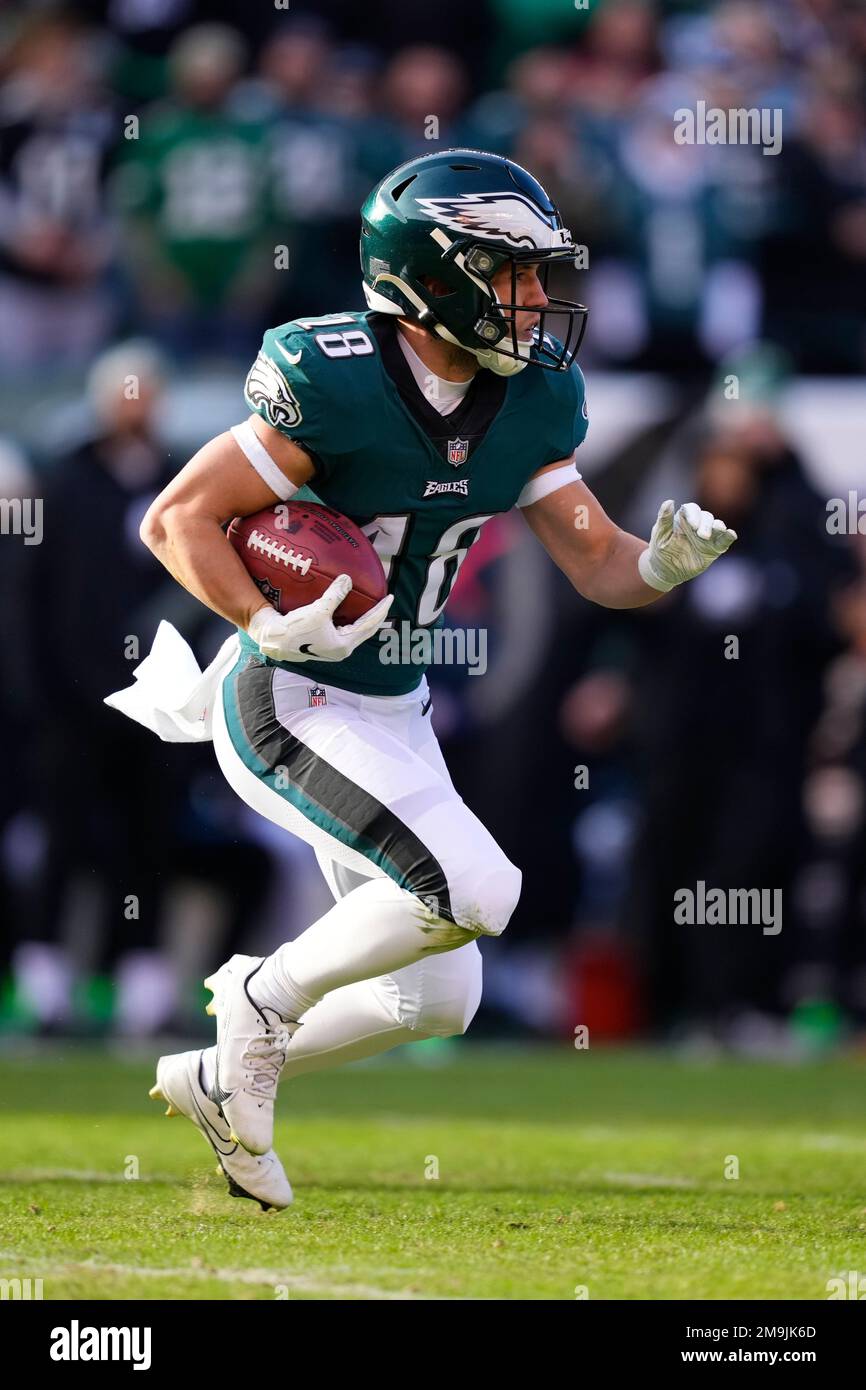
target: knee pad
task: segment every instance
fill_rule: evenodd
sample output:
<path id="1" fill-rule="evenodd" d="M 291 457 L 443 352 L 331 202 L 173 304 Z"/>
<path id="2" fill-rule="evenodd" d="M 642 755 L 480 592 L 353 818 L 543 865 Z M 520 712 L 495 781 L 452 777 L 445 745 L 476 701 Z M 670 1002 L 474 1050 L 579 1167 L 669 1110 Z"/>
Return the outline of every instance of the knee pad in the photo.
<path id="1" fill-rule="evenodd" d="M 435 900 L 419 898 L 425 923 L 421 929 L 429 941 L 424 953 L 451 951 L 463 946 L 480 936 L 498 936 L 503 932 L 518 902 L 522 880 L 521 872 L 503 856 L 497 863 L 468 868 L 461 877 L 468 887 L 463 888 L 461 881 L 449 882 L 453 922 L 438 915 L 439 905 Z"/>
<path id="2" fill-rule="evenodd" d="M 522 872 L 502 854 L 497 860 L 479 863 L 468 867 L 460 882 L 452 892 L 452 905 L 455 918 L 459 925 L 477 936 L 499 936 L 508 924 L 519 899 L 522 881 Z"/>

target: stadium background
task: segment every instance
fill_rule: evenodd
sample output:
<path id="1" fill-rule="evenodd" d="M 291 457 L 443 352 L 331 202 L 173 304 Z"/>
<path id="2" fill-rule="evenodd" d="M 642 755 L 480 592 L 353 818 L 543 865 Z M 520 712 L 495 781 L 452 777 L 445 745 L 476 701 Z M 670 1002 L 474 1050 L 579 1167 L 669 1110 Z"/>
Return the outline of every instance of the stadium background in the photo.
<path id="1" fill-rule="evenodd" d="M 4 773 L 0 798 L 3 1032 L 146 1036 L 199 1030 L 201 972 L 235 944 L 262 951 L 303 929 L 329 901 L 311 855 L 246 812 L 221 782 L 208 749 L 163 745 L 100 704 L 148 650 L 159 617 L 170 617 L 207 659 L 225 628 L 180 591 L 137 542 L 137 521 L 162 483 L 206 439 L 243 416 L 241 383 L 265 327 L 292 317 L 362 307 L 357 258 L 358 207 L 370 184 L 404 157 L 459 143 L 499 151 L 525 163 L 549 188 L 590 261 L 572 284 L 591 312 L 583 352 L 591 426 L 579 465 L 614 518 L 645 535 L 663 497 L 696 498 L 736 528 L 741 540 L 723 564 L 645 614 L 612 613 L 586 604 L 567 587 L 516 515 L 491 522 L 463 568 L 447 621 L 488 630 L 490 668 L 482 679 L 448 667 L 431 672 L 437 728 L 459 789 L 525 874 L 522 902 L 503 940 L 485 948 L 486 996 L 471 1033 L 564 1038 L 586 1023 L 593 1038 L 658 1037 L 691 1049 L 793 1057 L 858 1039 L 866 1023 L 866 538 L 828 530 L 826 500 L 864 489 L 863 370 L 866 363 L 866 10 L 843 0 L 700 4 L 594 0 L 582 11 L 560 0 L 280 5 L 119 0 L 106 4 L 4 6 L 0 18 L 0 496 L 45 499 L 42 544 L 1 536 Z M 674 925 L 673 892 L 702 878 L 709 886 L 783 889 L 784 930 Z M 712 106 L 781 108 L 783 148 L 676 146 L 673 111 L 703 98 Z M 137 401 L 123 398 L 127 375 L 142 383 Z M 728 635 L 739 637 L 739 660 L 724 657 Z"/>

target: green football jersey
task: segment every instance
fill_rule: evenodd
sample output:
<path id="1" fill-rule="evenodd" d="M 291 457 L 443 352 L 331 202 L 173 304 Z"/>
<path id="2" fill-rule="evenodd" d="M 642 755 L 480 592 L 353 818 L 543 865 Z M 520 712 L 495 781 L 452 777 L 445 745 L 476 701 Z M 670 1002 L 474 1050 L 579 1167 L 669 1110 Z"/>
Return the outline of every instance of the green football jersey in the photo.
<path id="1" fill-rule="evenodd" d="M 263 125 L 223 112 L 210 112 L 169 105 L 157 110 L 142 123 L 141 140 L 130 143 L 120 167 L 118 197 L 127 212 L 146 218 L 152 225 L 163 255 L 182 275 L 198 305 L 210 307 L 224 303 L 236 277 L 242 273 L 266 227 L 266 131 Z"/>
<path id="2" fill-rule="evenodd" d="M 577 365 L 562 373 L 529 366 L 510 378 L 479 369 L 462 404 L 443 417 L 419 388 L 397 340 L 396 318 L 371 311 L 293 321 L 268 331 L 244 387 L 248 407 L 307 451 L 317 467 L 312 483 L 297 494 L 298 500 L 320 500 L 352 519 L 368 536 L 381 559 L 394 600 L 387 624 L 400 635 L 438 626 L 461 564 L 486 521 L 512 508 L 530 477 L 546 465 L 569 457 L 586 435 L 585 383 Z M 342 662 L 278 663 L 318 681 L 369 695 L 399 695 L 416 688 L 426 669 L 412 659 L 431 644 L 396 641 L 384 628 Z M 247 634 L 241 633 L 245 648 L 258 651 Z M 407 659 L 394 660 L 396 647 Z"/>

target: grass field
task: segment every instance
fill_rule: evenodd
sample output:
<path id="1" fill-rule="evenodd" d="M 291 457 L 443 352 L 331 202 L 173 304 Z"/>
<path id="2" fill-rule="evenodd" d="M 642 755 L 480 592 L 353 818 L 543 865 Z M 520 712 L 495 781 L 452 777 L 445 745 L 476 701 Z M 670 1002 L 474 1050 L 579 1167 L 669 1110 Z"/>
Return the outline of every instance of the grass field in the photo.
<path id="1" fill-rule="evenodd" d="M 278 1216 L 229 1197 L 203 1140 L 183 1118 L 168 1120 L 147 1096 L 153 1069 L 147 1062 L 74 1049 L 0 1056 L 0 1277 L 41 1277 L 47 1298 L 387 1299 L 472 1298 L 573 1300 L 582 1285 L 591 1299 L 755 1298 L 825 1299 L 827 1279 L 853 1269 L 866 1275 L 866 1065 L 852 1058 L 791 1067 L 728 1061 L 685 1064 L 661 1053 L 472 1047 L 467 1041 L 432 1066 L 411 1065 L 405 1055 L 288 1082 L 281 1091 L 277 1145 L 295 1188 L 295 1205 Z"/>

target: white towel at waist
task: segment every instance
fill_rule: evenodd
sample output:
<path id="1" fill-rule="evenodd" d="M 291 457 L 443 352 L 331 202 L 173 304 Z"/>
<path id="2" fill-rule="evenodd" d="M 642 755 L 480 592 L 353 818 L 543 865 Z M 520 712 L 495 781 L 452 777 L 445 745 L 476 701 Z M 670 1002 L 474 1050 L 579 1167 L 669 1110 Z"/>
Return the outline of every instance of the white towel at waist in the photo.
<path id="1" fill-rule="evenodd" d="M 159 625 L 150 654 L 133 670 L 134 682 L 131 686 L 107 696 L 104 702 L 135 720 L 168 742 L 206 741 L 212 739 L 212 719 L 213 705 L 223 679 L 240 655 L 240 642 L 237 633 L 228 637 L 209 666 L 202 672 L 189 645 L 171 624 L 163 620 Z"/>

